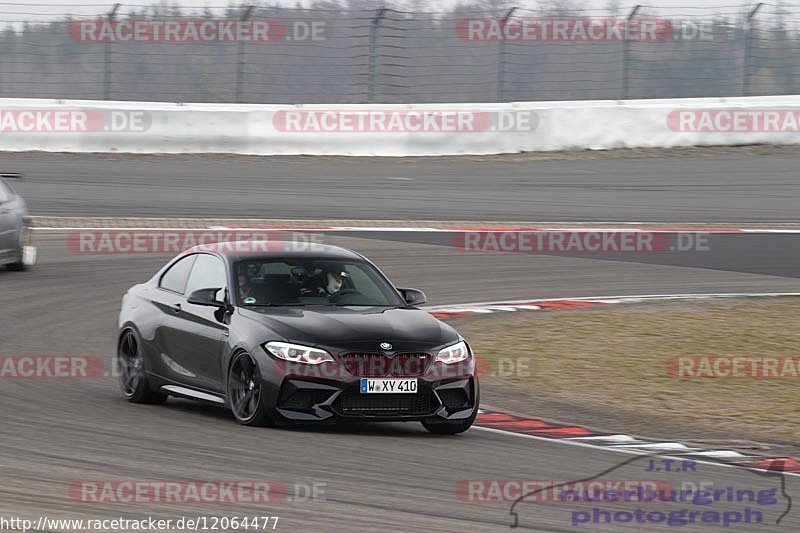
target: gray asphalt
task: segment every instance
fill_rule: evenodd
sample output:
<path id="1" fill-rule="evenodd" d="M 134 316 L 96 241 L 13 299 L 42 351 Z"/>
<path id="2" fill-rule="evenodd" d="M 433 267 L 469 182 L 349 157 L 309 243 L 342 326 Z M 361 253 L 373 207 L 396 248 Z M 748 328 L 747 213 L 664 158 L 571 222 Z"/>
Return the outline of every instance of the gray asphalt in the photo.
<path id="1" fill-rule="evenodd" d="M 442 158 L 348 158 L 320 157 L 154 156 L 99 154 L 0 153 L 0 170 L 23 173 L 29 178 L 18 186 L 37 215 L 224 216 L 274 218 L 345 218 L 443 220 L 773 222 L 796 221 L 800 202 L 800 183 L 796 176 L 800 155 L 796 148 L 770 150 L 765 156 L 731 150 L 702 156 L 689 152 L 683 155 L 623 159 L 519 160 L 518 156 Z"/>
<path id="2" fill-rule="evenodd" d="M 460 500 L 455 488 L 460 480 L 575 480 L 595 476 L 629 458 L 623 455 L 477 430 L 452 438 L 430 437 L 418 424 L 392 424 L 320 429 L 255 429 L 239 427 L 223 409 L 173 399 L 163 406 L 134 406 L 123 401 L 112 376 L 102 378 L 57 381 L 0 379 L 0 396 L 3 400 L 3 429 L 0 444 L 0 516 L 79 518 L 179 518 L 183 516 L 280 516 L 278 531 L 508 531 L 510 503 L 467 503 Z M 793 279 L 768 275 L 561 257 L 465 254 L 442 246 L 335 237 L 328 241 L 352 247 L 375 259 L 397 284 L 417 286 L 429 292 L 431 304 L 515 297 L 674 291 L 689 292 L 757 290 L 788 290 Z M 37 234 L 41 263 L 27 273 L 0 272 L 1 354 L 37 354 L 100 355 L 110 364 L 115 344 L 115 318 L 125 288 L 147 277 L 168 258 L 159 255 L 113 256 L 78 255 L 67 249 L 64 234 Z M 297 501 L 265 506 L 199 504 L 90 504 L 73 502 L 68 495 L 70 485 L 79 480 L 128 480 L 278 480 L 293 488 L 295 483 L 321 483 L 325 501 Z M 764 489 L 777 487 L 779 480 L 740 470 L 700 465 L 696 474 L 645 473 L 642 461 L 600 476 L 609 480 L 668 479 L 674 484 L 712 482 L 715 488 Z M 572 527 L 572 511 L 592 510 L 589 504 L 527 504 L 518 507 L 521 528 L 542 531 L 675 531 L 675 526 L 601 524 Z M 728 530 L 793 531 L 800 527 L 796 510 L 778 526 L 773 523 L 786 504 L 779 496 L 777 505 L 751 506 L 763 511 L 764 524 L 722 528 L 707 524 L 679 528 L 688 531 Z M 717 503 L 707 506 L 647 503 L 646 510 L 733 510 L 742 504 Z M 795 477 L 786 481 L 789 494 L 800 489 Z"/>
<path id="3" fill-rule="evenodd" d="M 578 286 L 583 291 L 618 289 L 625 294 L 641 288 L 624 283 L 620 286 L 609 285 L 615 272 L 629 272 L 632 268 L 630 264 L 644 264 L 667 267 L 682 267 L 757 274 L 795 278 L 800 277 L 800 234 L 708 233 L 695 233 L 654 235 L 653 240 L 661 242 L 652 251 L 638 252 L 605 250 L 600 252 L 573 251 L 524 253 L 519 251 L 510 253 L 517 255 L 517 259 L 497 259 L 503 255 L 487 244 L 488 252 L 465 248 L 463 254 L 484 265 L 488 273 L 493 265 L 519 264 L 528 276 L 535 268 L 537 276 L 548 276 L 548 272 L 557 272 L 556 288 L 561 295 L 575 285 L 561 284 L 562 276 L 571 277 L 573 271 L 589 268 L 600 272 L 599 282 L 590 287 Z M 464 248 L 465 238 L 455 233 L 441 232 L 411 232 L 383 230 L 377 232 L 329 232 L 328 235 L 347 235 L 382 241 L 412 244 L 429 244 L 459 250 Z M 661 279 L 657 269 L 640 269 L 649 279 L 650 288 L 656 289 L 664 285 L 671 286 L 672 279 L 683 283 L 693 276 L 685 270 L 673 278 Z M 714 275 L 714 280 L 708 287 L 710 292 L 720 292 L 717 284 L 723 282 L 724 276 Z M 515 281 L 508 288 L 518 293 L 526 293 L 531 289 Z M 494 278 L 489 274 L 480 279 L 482 283 L 492 283 Z M 569 264 L 566 272 L 559 268 L 552 269 L 554 264 Z M 504 236 L 503 231 L 494 231 L 493 235 L 499 240 Z M 562 261 L 549 264 L 545 258 L 557 258 Z M 605 264 L 601 261 L 621 262 L 625 265 Z M 476 239 L 482 243 L 477 249 L 491 241 Z M 501 277 L 505 277 L 505 272 L 498 272 Z M 541 270 L 537 265 L 546 265 Z"/>

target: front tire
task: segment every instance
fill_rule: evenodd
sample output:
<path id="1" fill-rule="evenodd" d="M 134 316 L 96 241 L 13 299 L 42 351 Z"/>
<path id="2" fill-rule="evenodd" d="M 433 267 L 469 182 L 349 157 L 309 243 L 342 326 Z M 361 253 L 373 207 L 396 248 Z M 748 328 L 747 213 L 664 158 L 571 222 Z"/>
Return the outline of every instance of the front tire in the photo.
<path id="1" fill-rule="evenodd" d="M 243 425 L 252 426 L 273 426 L 274 422 L 265 403 L 261 378 L 257 364 L 247 352 L 240 352 L 234 356 L 230 365 L 227 382 L 228 403 L 235 420 Z"/>
<path id="2" fill-rule="evenodd" d="M 118 360 L 120 371 L 119 383 L 123 394 L 128 401 L 133 403 L 154 404 L 161 404 L 167 401 L 168 395 L 152 390 L 147 378 L 140 340 L 134 331 L 129 329 L 124 332 L 120 338 L 118 349 Z"/>

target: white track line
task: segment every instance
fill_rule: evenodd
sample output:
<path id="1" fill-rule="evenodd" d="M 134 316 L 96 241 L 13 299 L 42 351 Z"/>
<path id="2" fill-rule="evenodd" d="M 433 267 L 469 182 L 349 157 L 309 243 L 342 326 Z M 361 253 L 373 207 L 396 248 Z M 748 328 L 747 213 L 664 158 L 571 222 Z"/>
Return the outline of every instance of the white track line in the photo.
<path id="1" fill-rule="evenodd" d="M 49 227 L 33 226 L 32 231 L 56 231 L 60 232 L 65 231 L 120 231 L 143 232 L 176 231 L 196 231 L 200 232 L 221 231 L 226 231 L 233 232 L 233 230 L 213 230 L 207 227 L 200 227 L 196 228 L 186 227 L 179 227 L 175 228 L 165 227 L 155 227 L 151 228 L 147 227 Z M 258 228 L 257 231 L 269 231 Z M 249 229 L 250 233 L 256 229 Z"/>
<path id="2" fill-rule="evenodd" d="M 532 439 L 539 441 L 585 448 L 602 451 L 632 455 L 654 456 L 653 453 L 649 453 L 645 451 L 638 451 L 634 449 L 621 448 L 616 446 L 608 447 L 592 444 L 571 439 L 557 439 L 513 432 L 501 429 L 492 428 L 475 425 L 472 429 L 491 432 L 504 435 Z M 695 461 L 699 464 L 726 467 L 726 468 L 747 469 L 768 472 L 764 469 L 755 468 L 734 464 L 730 464 L 699 459 Z M 678 459 L 687 457 L 681 455 L 670 455 L 668 453 L 656 455 L 660 457 Z M 773 471 L 777 474 L 800 477 L 800 473 L 783 472 Z M 695 456 L 693 452 L 689 451 L 686 455 Z"/>
<path id="3" fill-rule="evenodd" d="M 88 226 L 62 227 L 34 226 L 33 230 L 44 231 L 202 231 L 220 231 L 243 232 L 265 231 L 280 232 L 375 232 L 444 233 L 537 233 L 560 232 L 609 233 L 648 233 L 671 234 L 697 233 L 712 234 L 800 234 L 800 229 L 780 228 L 703 228 L 591 228 L 587 227 L 553 228 L 544 227 L 528 228 L 495 228 L 491 227 L 459 228 L 433 227 L 331 226 L 308 227 L 304 226 L 248 227 L 211 226 L 194 228 L 128 227 L 92 227 Z"/>
<path id="4" fill-rule="evenodd" d="M 589 297 L 568 297 L 541 299 L 532 298 L 521 300 L 501 300 L 425 307 L 425 311 L 473 311 L 483 313 L 492 312 L 493 309 L 508 308 L 518 309 L 535 308 L 537 303 L 572 301 L 609 304 L 630 303 L 649 301 L 682 300 L 728 298 L 773 297 L 798 297 L 800 293 L 789 292 L 785 293 L 717 293 L 628 295 Z"/>

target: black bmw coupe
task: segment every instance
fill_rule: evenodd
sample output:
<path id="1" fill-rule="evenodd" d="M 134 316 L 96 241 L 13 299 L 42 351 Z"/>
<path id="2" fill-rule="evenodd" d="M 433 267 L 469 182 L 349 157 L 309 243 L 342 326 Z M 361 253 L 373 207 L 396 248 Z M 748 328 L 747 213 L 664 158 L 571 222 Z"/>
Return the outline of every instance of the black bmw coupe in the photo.
<path id="1" fill-rule="evenodd" d="M 469 344 L 451 327 L 417 307 L 425 302 L 425 295 L 418 290 L 395 288 L 374 264 L 356 252 L 337 247 L 316 244 L 310 249 L 259 249 L 257 241 L 244 241 L 194 248 L 175 257 L 147 282 L 134 286 L 125 294 L 119 319 L 118 357 L 121 389 L 130 402 L 163 403 L 170 395 L 228 405 L 238 423 L 254 425 L 351 420 L 390 421 L 419 421 L 432 433 L 455 434 L 467 430 L 475 420 L 479 403 L 479 387 L 475 363 Z"/>

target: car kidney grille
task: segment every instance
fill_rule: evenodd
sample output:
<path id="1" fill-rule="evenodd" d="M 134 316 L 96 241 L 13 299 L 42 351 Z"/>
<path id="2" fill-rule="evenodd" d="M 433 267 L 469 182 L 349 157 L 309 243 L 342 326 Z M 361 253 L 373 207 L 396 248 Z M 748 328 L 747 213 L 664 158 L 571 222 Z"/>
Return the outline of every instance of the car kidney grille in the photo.
<path id="1" fill-rule="evenodd" d="M 338 357 L 339 361 L 351 375 L 359 377 L 412 377 L 424 375 L 431 360 L 431 355 L 422 353 L 405 353 L 388 356 L 383 354 L 367 353 L 350 353 Z"/>
<path id="2" fill-rule="evenodd" d="M 439 405 L 430 391 L 420 392 L 416 394 L 361 394 L 358 389 L 349 389 L 342 392 L 333 405 L 334 409 L 343 415 L 374 416 L 417 415 L 424 415 L 431 414 Z"/>

